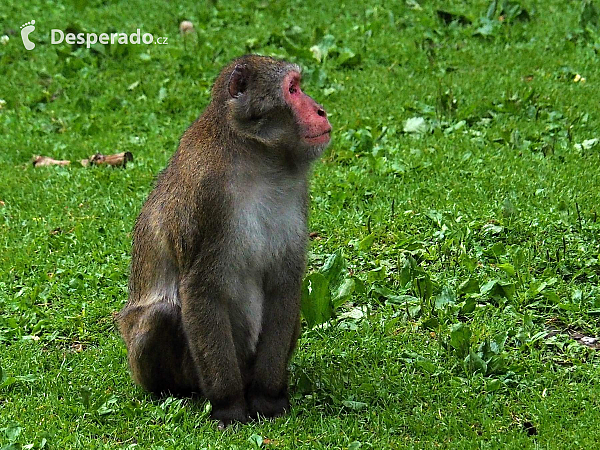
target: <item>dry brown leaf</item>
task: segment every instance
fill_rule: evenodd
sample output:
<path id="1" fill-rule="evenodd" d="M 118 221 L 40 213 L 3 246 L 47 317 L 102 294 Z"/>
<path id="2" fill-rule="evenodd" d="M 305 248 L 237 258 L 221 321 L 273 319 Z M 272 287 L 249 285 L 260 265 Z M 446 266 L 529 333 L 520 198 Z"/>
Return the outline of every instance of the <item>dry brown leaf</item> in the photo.
<path id="1" fill-rule="evenodd" d="M 65 166 L 70 164 L 70 161 L 66 160 L 56 160 L 52 158 L 38 155 L 34 155 L 32 159 L 32 163 L 34 167 L 43 166 L 49 166 L 54 165 Z"/>

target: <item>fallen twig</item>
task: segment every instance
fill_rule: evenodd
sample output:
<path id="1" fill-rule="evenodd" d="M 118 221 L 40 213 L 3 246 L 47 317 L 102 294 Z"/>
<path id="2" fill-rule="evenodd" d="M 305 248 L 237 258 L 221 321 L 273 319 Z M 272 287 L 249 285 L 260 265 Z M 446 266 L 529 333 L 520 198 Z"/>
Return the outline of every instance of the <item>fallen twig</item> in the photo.
<path id="1" fill-rule="evenodd" d="M 98 153 L 92 156 L 88 159 L 81 160 L 81 164 L 84 166 L 93 165 L 101 165 L 106 164 L 111 166 L 120 167 L 125 167 L 128 161 L 133 161 L 133 156 L 131 152 L 123 152 L 117 154 L 109 155 L 105 155 Z"/>

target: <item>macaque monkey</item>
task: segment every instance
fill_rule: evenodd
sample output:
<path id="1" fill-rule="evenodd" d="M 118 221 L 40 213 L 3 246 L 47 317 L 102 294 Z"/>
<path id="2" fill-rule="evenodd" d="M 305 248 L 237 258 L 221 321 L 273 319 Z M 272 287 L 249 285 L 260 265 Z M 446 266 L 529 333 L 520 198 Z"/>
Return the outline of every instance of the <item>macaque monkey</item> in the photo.
<path id="1" fill-rule="evenodd" d="M 221 428 L 235 421 L 243 423 L 254 417 L 276 417 L 289 410 L 287 365 L 300 332 L 300 294 L 307 242 L 308 178 L 311 165 L 329 143 L 331 128 L 324 108 L 302 91 L 300 86 L 301 74 L 298 65 L 267 57 L 248 55 L 236 59 L 222 70 L 213 87 L 211 101 L 203 113 L 183 134 L 178 149 L 158 179 L 139 215 L 134 230 L 128 303 L 118 315 L 118 324 L 128 350 L 128 360 L 133 379 L 146 390 L 156 393 L 188 394 L 198 393 L 209 399 L 212 405 L 212 418 L 218 420 Z"/>

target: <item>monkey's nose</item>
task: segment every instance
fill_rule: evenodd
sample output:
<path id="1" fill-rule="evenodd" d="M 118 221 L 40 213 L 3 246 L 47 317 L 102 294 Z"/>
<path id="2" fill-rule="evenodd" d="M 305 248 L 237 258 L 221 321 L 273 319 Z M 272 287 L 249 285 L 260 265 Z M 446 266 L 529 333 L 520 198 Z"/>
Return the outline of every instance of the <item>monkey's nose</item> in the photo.
<path id="1" fill-rule="evenodd" d="M 319 107 L 317 111 L 317 114 L 322 117 L 326 117 L 327 115 L 326 111 L 321 107 Z"/>

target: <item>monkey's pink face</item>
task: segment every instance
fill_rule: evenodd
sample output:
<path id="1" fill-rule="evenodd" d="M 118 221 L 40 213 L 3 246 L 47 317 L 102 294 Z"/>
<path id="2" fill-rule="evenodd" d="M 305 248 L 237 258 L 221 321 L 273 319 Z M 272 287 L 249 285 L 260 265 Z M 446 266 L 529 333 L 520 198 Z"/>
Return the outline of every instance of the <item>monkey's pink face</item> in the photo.
<path id="1" fill-rule="evenodd" d="M 308 144 L 314 146 L 325 146 L 330 140 L 331 126 L 327 118 L 327 114 L 323 107 L 302 91 L 300 87 L 300 74 L 295 71 L 291 71 L 285 76 L 282 84 L 283 94 L 285 100 L 291 108 L 294 114 L 301 131 L 302 139 Z"/>

